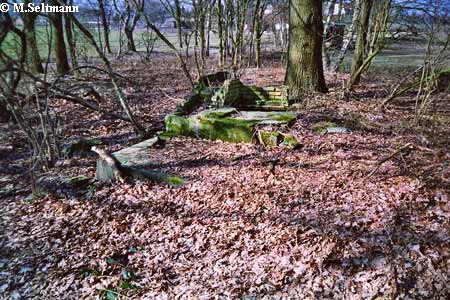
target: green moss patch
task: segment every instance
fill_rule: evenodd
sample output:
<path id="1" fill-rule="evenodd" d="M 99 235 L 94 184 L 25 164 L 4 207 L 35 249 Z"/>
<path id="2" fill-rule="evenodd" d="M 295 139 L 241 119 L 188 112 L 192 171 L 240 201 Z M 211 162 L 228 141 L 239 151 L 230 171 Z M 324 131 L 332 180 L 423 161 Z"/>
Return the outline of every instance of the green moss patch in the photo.
<path id="1" fill-rule="evenodd" d="M 311 126 L 312 130 L 319 133 L 325 133 L 329 127 L 330 128 L 337 127 L 338 125 L 332 122 L 326 121 L 322 121 L 316 123 Z"/>
<path id="2" fill-rule="evenodd" d="M 258 131 L 258 139 L 259 143 L 265 146 L 273 147 L 278 146 L 283 146 L 294 149 L 297 149 L 301 147 L 301 145 L 292 135 L 286 134 L 276 131 L 275 132 L 271 131 L 264 131 L 260 130 L 262 131 Z"/>
<path id="3" fill-rule="evenodd" d="M 238 112 L 232 108 L 223 108 L 221 109 L 204 111 L 197 115 L 190 117 L 183 117 L 175 115 L 168 115 L 165 120 L 167 134 L 173 136 L 180 135 L 213 140 L 219 140 L 231 142 L 251 142 L 255 133 L 254 127 L 257 125 L 270 125 L 291 124 L 296 120 L 297 114 L 290 112 L 274 112 L 248 111 Z"/>

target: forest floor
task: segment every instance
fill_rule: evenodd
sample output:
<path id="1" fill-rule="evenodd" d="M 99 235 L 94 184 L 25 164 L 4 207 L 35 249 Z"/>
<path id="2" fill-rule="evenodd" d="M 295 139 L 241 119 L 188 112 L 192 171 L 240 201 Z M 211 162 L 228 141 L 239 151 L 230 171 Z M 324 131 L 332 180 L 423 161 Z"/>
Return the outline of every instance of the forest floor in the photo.
<path id="1" fill-rule="evenodd" d="M 449 299 L 450 295 L 450 165 L 450 117 L 448 93 L 435 95 L 430 114 L 419 127 L 414 121 L 414 94 L 398 98 L 385 109 L 378 106 L 402 74 L 368 74 L 350 97 L 343 94 L 342 85 L 346 75 L 327 74 L 330 94 L 308 96 L 297 123 L 286 129 L 301 142 L 302 147 L 297 150 L 246 143 L 237 144 L 180 137 L 169 140 L 163 149 L 150 149 L 152 158 L 161 162 L 162 171 L 186 178 L 186 183 L 179 188 L 143 181 L 109 184 L 100 184 L 94 180 L 96 155 L 90 152 L 80 153 L 59 161 L 43 178 L 68 178 L 81 175 L 89 177 L 89 185 L 74 186 L 49 183 L 40 197 L 30 197 L 29 154 L 24 137 L 15 125 L 0 124 L 0 185 L 10 192 L 1 194 L 0 229 L 0 298 L 11 299 Z M 172 111 L 189 90 L 174 60 L 161 56 L 146 64 L 131 59 L 120 62 L 120 73 L 134 80 L 134 84 L 121 83 L 139 117 L 148 126 L 162 126 L 164 116 Z M 61 120 L 61 145 L 67 145 L 84 137 L 99 137 L 112 152 L 137 142 L 129 124 L 110 119 L 63 101 L 58 101 L 52 105 Z M 240 76 L 245 82 L 261 85 L 282 83 L 284 69 L 274 64 L 261 69 L 245 69 Z M 352 134 L 321 134 L 312 129 L 317 122 L 332 122 L 352 129 Z M 104 97 L 105 106 L 110 88 L 105 78 L 91 76 L 90 80 Z"/>

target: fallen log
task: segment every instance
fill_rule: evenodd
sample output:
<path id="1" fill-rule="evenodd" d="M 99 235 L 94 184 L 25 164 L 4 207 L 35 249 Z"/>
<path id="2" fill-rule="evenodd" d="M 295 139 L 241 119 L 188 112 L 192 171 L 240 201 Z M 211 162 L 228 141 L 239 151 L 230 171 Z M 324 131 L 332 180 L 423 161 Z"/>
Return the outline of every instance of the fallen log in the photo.
<path id="1" fill-rule="evenodd" d="M 125 171 L 118 160 L 113 156 L 104 150 L 94 146 L 90 149 L 99 155 L 99 159 L 97 162 L 97 179 L 102 180 L 111 179 L 115 179 L 121 182 L 125 182 Z M 101 170 L 99 173 L 99 168 Z"/>
<path id="2" fill-rule="evenodd" d="M 122 183 L 128 179 L 147 180 L 158 182 L 166 183 L 173 186 L 181 186 L 185 181 L 179 177 L 166 174 L 149 169 L 130 166 L 123 164 L 113 155 L 104 150 L 95 146 L 90 149 L 99 155 L 99 159 L 97 161 L 97 166 L 96 179 L 102 181 L 118 181 Z"/>

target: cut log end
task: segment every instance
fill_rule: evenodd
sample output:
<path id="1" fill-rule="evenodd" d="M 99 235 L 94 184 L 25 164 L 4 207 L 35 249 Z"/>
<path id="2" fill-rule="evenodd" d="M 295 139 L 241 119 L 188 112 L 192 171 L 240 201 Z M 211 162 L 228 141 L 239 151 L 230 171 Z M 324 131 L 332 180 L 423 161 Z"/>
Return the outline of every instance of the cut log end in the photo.
<path id="1" fill-rule="evenodd" d="M 122 183 L 127 179 L 148 180 L 155 182 L 162 182 L 177 187 L 184 184 L 184 180 L 179 177 L 166 174 L 143 168 L 135 167 L 124 165 L 112 154 L 102 149 L 95 146 L 90 149 L 99 155 L 97 162 L 97 167 L 96 178 L 100 181 L 118 181 Z M 137 145 L 154 144 L 152 139 Z"/>
<path id="2" fill-rule="evenodd" d="M 125 174 L 122 170 L 120 162 L 113 156 L 107 152 L 103 149 L 94 146 L 90 149 L 99 155 L 99 159 L 97 161 L 97 167 L 96 178 L 101 181 L 106 181 L 110 180 L 114 181 L 117 180 L 123 182 L 125 178 Z"/>

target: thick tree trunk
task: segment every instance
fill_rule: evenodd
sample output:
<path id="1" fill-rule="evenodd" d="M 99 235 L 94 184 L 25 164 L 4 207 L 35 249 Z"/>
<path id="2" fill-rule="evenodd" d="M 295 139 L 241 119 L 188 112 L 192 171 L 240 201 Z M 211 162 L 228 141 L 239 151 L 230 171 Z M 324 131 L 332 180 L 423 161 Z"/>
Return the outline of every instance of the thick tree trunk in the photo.
<path id="1" fill-rule="evenodd" d="M 44 71 L 38 49 L 36 37 L 35 22 L 37 14 L 31 13 L 24 13 L 23 16 L 24 27 L 23 29 L 26 36 L 27 50 L 27 63 L 31 71 L 35 74 L 40 73 L 44 73 Z M 27 0 L 23 3 L 26 7 L 31 1 Z"/>
<path id="2" fill-rule="evenodd" d="M 227 23 L 226 30 L 226 57 L 231 57 L 231 60 L 233 63 L 234 59 L 234 55 L 233 57 L 234 52 L 233 47 L 234 35 L 234 31 L 233 33 L 235 23 L 234 10 L 233 0 L 229 0 L 227 1 L 226 10 L 226 25 Z"/>
<path id="3" fill-rule="evenodd" d="M 358 84 L 360 80 L 361 73 L 358 71 L 364 62 L 366 50 L 370 16 L 373 4 L 373 0 L 361 0 L 360 5 L 360 13 L 357 22 L 357 36 L 355 44 L 355 50 L 352 61 L 349 84 L 350 85 Z"/>
<path id="4" fill-rule="evenodd" d="M 65 43 L 64 38 L 63 14 L 59 13 L 51 13 L 51 21 L 53 29 L 53 51 L 55 56 L 57 73 L 62 74 L 67 73 L 70 69 L 67 56 L 67 52 Z M 55 6 L 59 6 L 59 2 L 56 0 L 49 0 L 49 4 Z"/>
<path id="5" fill-rule="evenodd" d="M 322 1 L 306 0 L 291 0 L 289 7 L 289 40 L 288 63 L 285 80 L 285 84 L 289 86 L 290 98 L 297 98 L 306 93 L 315 92 L 327 92 L 327 89 L 324 77 L 322 61 L 322 39 L 323 30 L 322 15 Z"/>
<path id="6" fill-rule="evenodd" d="M 133 34 L 133 30 L 131 27 L 127 26 L 125 26 L 124 30 L 127 40 L 127 47 L 128 51 L 135 52 L 137 51 L 134 40 Z"/>
<path id="7" fill-rule="evenodd" d="M 194 62 L 197 72 L 197 76 L 200 77 L 202 72 L 202 68 L 199 63 L 198 55 L 197 51 L 199 43 L 199 39 L 200 41 L 202 40 L 200 36 L 201 34 L 201 4 L 201 0 L 193 0 L 192 3 L 193 7 L 194 25 L 195 27 L 193 31 L 194 41 Z M 200 48 L 200 52 L 202 52 L 202 48 L 201 50 Z M 202 59 L 202 53 L 200 55 Z"/>

